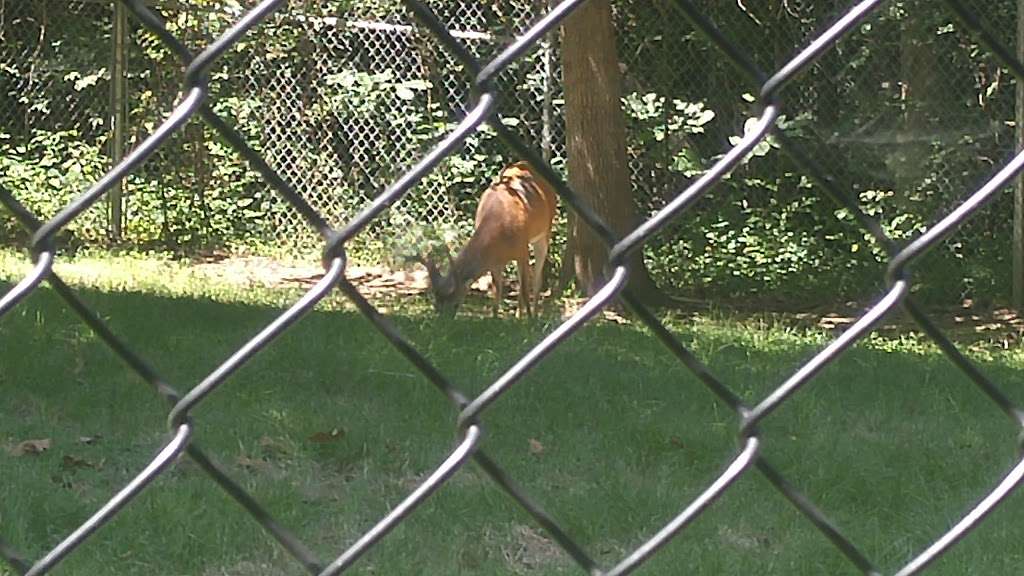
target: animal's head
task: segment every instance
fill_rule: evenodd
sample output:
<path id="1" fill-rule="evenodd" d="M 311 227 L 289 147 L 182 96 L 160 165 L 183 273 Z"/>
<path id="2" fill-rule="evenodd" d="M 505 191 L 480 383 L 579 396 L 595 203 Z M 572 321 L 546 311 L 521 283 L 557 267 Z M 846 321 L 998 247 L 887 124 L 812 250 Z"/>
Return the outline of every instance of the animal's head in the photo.
<path id="1" fill-rule="evenodd" d="M 454 317 L 466 294 L 466 286 L 458 277 L 450 252 L 446 252 L 449 268 L 448 274 L 442 274 L 431 256 L 425 256 L 422 261 L 427 270 L 435 310 L 438 315 L 449 318 Z"/>

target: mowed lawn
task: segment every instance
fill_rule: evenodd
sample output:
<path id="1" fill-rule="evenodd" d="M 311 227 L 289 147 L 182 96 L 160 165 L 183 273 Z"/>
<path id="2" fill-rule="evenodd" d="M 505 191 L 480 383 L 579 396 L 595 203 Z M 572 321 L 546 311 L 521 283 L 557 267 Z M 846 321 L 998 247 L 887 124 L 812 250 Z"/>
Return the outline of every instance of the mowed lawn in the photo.
<path id="1" fill-rule="evenodd" d="M 195 410 L 196 441 L 325 561 L 331 561 L 390 510 L 445 458 L 455 441 L 455 412 L 440 393 L 338 297 L 324 309 L 315 311 L 226 382 Z M 640 326 L 598 320 L 563 345 L 483 415 L 485 450 L 605 567 L 609 567 L 665 524 L 711 483 L 736 453 L 737 418 Z M 886 574 L 896 570 L 959 519 L 1015 462 L 1017 429 L 941 355 L 912 338 L 875 339 L 845 355 L 771 416 L 763 426 L 764 456 L 827 513 Z M 49 288 L 42 288 L 0 321 L 0 536 L 29 558 L 39 558 L 82 522 L 146 464 L 165 439 L 167 406 L 87 329 Z M 260 575 L 305 573 L 252 519 L 195 465 L 184 458 L 59 566 L 55 575 Z M 351 569 L 360 575 L 583 574 L 534 522 L 472 462 Z M 640 570 L 639 575 L 857 574 L 857 570 L 754 469 Z M 250 292 L 160 290 L 160 276 L 145 282 L 124 282 L 118 290 L 81 289 L 84 299 L 180 392 L 191 388 L 282 310 Z M 529 321 L 461 315 L 453 321 L 436 320 L 415 301 L 388 315 L 438 368 L 468 394 L 478 393 L 558 323 L 555 314 Z M 668 321 L 690 348 L 751 405 L 761 399 L 826 342 L 829 334 L 727 319 L 679 317 Z M 926 574 L 1019 575 L 1024 559 L 1024 496 L 1016 494 Z M 982 353 L 984 371 L 1021 401 L 1022 354 L 1014 351 Z M 50 448 L 36 455 L 17 449 L 25 440 L 47 440 Z"/>

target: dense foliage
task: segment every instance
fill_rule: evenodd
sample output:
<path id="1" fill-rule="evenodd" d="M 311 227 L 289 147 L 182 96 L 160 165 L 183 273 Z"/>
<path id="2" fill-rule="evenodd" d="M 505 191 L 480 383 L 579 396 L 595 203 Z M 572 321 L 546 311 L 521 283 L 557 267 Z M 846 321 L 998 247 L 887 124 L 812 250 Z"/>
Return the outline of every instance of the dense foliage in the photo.
<path id="1" fill-rule="evenodd" d="M 430 39 L 401 30 L 408 19 L 395 2 L 383 0 L 350 6 L 331 1 L 297 3 L 225 57 L 213 76 L 214 108 L 234 125 L 316 206 L 338 223 L 347 220 L 421 156 L 461 118 L 470 102 L 465 72 Z M 1005 161 L 1013 144 L 1014 82 L 948 13 L 925 2 L 891 2 L 785 91 L 786 117 L 779 127 L 826 172 L 834 189 L 859 201 L 899 241 L 917 235 Z M 801 304 L 874 295 L 885 255 L 774 141 L 763 143 L 745 163 L 648 248 L 646 256 L 653 274 L 668 290 L 701 297 L 749 297 Z M 0 51 L 0 183 L 42 216 L 48 216 L 98 178 L 107 166 L 110 14 L 107 6 L 45 1 L 8 5 L 0 24 L 5 41 Z M 742 75 L 667 2 L 616 2 L 635 198 L 645 214 L 661 208 L 728 148 L 757 114 L 756 85 Z M 186 251 L 223 246 L 310 248 L 316 241 L 297 218 L 208 128 L 193 122 L 126 183 L 126 244 Z M 510 158 L 490 130 L 473 135 L 460 155 L 450 158 L 357 242 L 365 257 L 398 256 L 438 236 L 454 242 L 468 233 L 477 193 Z M 918 273 L 920 293 L 936 301 L 1006 298 L 1011 227 L 1006 195 L 933 255 Z M 811 3 L 769 1 L 745 5 L 705 1 L 708 16 L 767 72 L 776 69 L 847 4 L 833 0 Z M 565 165 L 560 86 L 543 73 L 547 64 L 558 79 L 557 40 L 552 53 L 536 50 L 503 76 L 505 123 L 547 151 L 557 169 Z M 132 32 L 129 71 L 131 143 L 149 134 L 174 104 L 181 66 L 154 39 L 137 29 Z M 467 1 L 435 3 L 440 15 L 458 31 L 492 33 L 491 38 L 463 35 L 472 50 L 485 57 L 534 19 L 529 1 L 487 4 Z M 239 15 L 240 4 L 191 0 L 191 10 L 165 10 L 170 28 L 197 49 Z M 107 241 L 107 210 L 99 205 L 68 228 L 69 243 Z M 985 0 L 971 6 L 1012 46 L 1015 3 Z M 0 241 L 19 237 L 8 215 L 0 210 Z"/>

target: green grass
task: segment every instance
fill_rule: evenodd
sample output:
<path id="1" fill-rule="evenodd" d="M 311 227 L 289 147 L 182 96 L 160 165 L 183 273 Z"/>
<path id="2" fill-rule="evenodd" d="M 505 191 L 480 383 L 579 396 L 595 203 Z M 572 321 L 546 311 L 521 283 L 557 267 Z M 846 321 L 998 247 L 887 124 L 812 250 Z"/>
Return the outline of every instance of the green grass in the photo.
<path id="1" fill-rule="evenodd" d="M 439 393 L 339 299 L 309 316 L 224 384 L 195 411 L 196 441 L 325 560 L 333 559 L 405 496 L 452 449 L 455 414 Z M 606 567 L 613 564 L 681 510 L 721 471 L 735 453 L 737 419 L 639 326 L 598 322 L 568 341 L 486 412 L 484 448 Z M 948 528 L 1014 464 L 1016 431 L 996 408 L 942 357 L 913 338 L 875 338 L 845 355 L 770 417 L 763 426 L 764 454 L 889 574 Z M 0 320 L 0 446 L 46 437 L 52 448 L 38 456 L 14 456 L 0 449 L 0 534 L 26 555 L 37 559 L 99 507 L 146 463 L 164 439 L 167 407 L 45 288 Z M 82 285 L 82 296 L 174 386 L 183 391 L 194 385 L 277 314 L 292 293 L 199 282 L 183 264 L 139 258 L 97 260 L 61 271 Z M 187 459 L 165 474 L 54 571 L 73 575 L 212 575 L 299 574 L 303 572 L 252 520 Z M 471 463 L 356 565 L 353 574 L 577 574 L 582 572 L 540 536 L 541 531 Z M 640 570 L 639 574 L 856 574 L 856 570 L 756 472 L 751 472 Z M 714 316 L 670 321 L 687 345 L 750 404 L 760 400 L 828 340 L 822 333 Z M 422 303 L 409 303 L 391 317 L 405 335 L 463 390 L 476 394 L 558 323 L 552 316 L 529 321 L 462 316 L 445 322 L 422 313 Z M 1021 496 L 1015 495 L 933 567 L 927 574 L 1017 574 L 1024 558 Z M 983 351 L 983 369 L 1019 400 L 1022 362 L 1020 351 Z M 0 277 L 10 281 L 23 269 L 18 259 L 0 254 Z M 310 437 L 338 429 L 336 440 L 318 443 Z"/>

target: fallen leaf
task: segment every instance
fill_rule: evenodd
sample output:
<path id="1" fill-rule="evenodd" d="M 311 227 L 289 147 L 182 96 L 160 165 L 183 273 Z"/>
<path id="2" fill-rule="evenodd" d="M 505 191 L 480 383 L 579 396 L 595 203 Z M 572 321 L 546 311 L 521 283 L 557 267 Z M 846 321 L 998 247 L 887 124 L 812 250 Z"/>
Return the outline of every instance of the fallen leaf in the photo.
<path id="1" fill-rule="evenodd" d="M 1012 310 L 1003 308 L 993 311 L 993 318 L 1000 321 L 1009 321 L 1017 318 L 1017 314 Z"/>
<path id="2" fill-rule="evenodd" d="M 80 436 L 78 439 L 78 443 L 86 445 L 91 445 L 99 441 L 103 437 L 99 434 L 92 436 Z"/>
<path id="3" fill-rule="evenodd" d="M 264 435 L 259 439 L 258 444 L 261 449 L 264 456 L 272 458 L 284 456 L 288 456 L 292 451 L 289 445 L 284 441 Z"/>
<path id="4" fill-rule="evenodd" d="M 613 311 L 605 310 L 603 314 L 604 319 L 621 325 L 628 325 L 630 321 L 621 315 Z"/>
<path id="5" fill-rule="evenodd" d="M 252 458 L 243 455 L 238 457 L 236 460 L 236 464 L 241 467 L 250 471 L 267 469 L 269 467 L 269 463 L 265 460 Z"/>
<path id="6" fill-rule="evenodd" d="M 539 455 L 543 453 L 545 449 L 543 445 L 540 441 L 531 438 L 529 441 L 529 452 L 534 455 Z"/>
<path id="7" fill-rule="evenodd" d="M 681 439 L 677 436 L 672 436 L 670 439 L 670 444 L 675 447 L 681 449 L 685 448 L 685 445 Z"/>
<path id="8" fill-rule="evenodd" d="M 33 440 L 27 440 L 20 443 L 9 451 L 12 456 L 37 455 L 48 450 L 51 446 L 51 439 L 35 439 Z"/>
<path id="9" fill-rule="evenodd" d="M 328 432 L 319 431 L 313 434 L 308 438 L 311 442 L 318 443 L 327 443 L 336 441 L 342 439 L 345 435 L 345 431 L 340 428 L 335 428 Z"/>
<path id="10" fill-rule="evenodd" d="M 88 461 L 69 454 L 65 454 L 62 459 L 61 468 L 70 471 L 81 468 L 96 468 L 96 465 Z"/>

